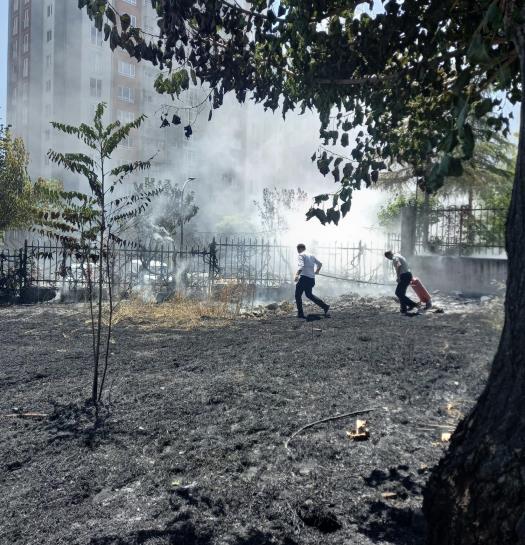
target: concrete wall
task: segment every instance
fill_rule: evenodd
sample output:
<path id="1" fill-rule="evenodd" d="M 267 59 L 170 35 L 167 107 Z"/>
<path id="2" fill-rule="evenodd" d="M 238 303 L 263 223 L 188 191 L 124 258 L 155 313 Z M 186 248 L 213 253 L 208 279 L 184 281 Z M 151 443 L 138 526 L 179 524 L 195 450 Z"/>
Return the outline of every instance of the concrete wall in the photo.
<path id="1" fill-rule="evenodd" d="M 413 256 L 409 259 L 413 275 L 419 277 L 429 291 L 438 290 L 449 292 L 460 291 L 466 295 L 473 294 L 490 294 L 501 293 L 494 281 L 500 284 L 506 282 L 507 272 L 507 259 L 499 259 L 464 257 L 428 256 Z"/>

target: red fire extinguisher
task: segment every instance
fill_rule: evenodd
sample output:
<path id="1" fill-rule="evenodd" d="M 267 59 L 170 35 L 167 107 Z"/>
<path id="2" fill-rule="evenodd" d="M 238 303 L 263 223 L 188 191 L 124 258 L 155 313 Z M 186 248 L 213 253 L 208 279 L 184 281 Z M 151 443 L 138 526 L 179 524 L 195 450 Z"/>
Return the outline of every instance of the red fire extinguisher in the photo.
<path id="1" fill-rule="evenodd" d="M 430 308 L 432 304 L 431 300 L 431 296 L 428 291 L 422 283 L 419 278 L 413 277 L 412 281 L 411 281 L 410 285 L 422 303 L 425 304 L 426 308 Z"/>

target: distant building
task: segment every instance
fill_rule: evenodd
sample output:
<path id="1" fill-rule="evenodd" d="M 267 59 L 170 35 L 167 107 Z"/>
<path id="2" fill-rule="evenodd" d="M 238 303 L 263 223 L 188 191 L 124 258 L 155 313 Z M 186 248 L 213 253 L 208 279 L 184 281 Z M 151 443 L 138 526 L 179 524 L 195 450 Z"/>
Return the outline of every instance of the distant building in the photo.
<path id="1" fill-rule="evenodd" d="M 200 142 L 207 130 L 215 130 L 206 122 L 207 111 L 198 122 L 191 139 L 186 139 L 180 126 L 160 130 L 159 112 L 163 104 L 171 103 L 171 99 L 157 94 L 152 84 L 160 71 L 150 63 L 138 63 L 119 48 L 112 52 L 84 11 L 78 9 L 76 0 L 9 0 L 9 46 L 7 120 L 15 135 L 24 138 L 30 157 L 29 171 L 32 178 L 40 176 L 61 179 L 67 189 L 83 188 L 79 178 L 51 163 L 46 155 L 48 150 L 73 151 L 73 138 L 66 138 L 48 124 L 51 120 L 77 125 L 92 120 L 96 105 L 103 100 L 108 104 L 108 121 L 120 120 L 125 123 L 144 112 L 148 117 L 141 130 L 134 133 L 118 150 L 114 158 L 119 162 L 146 158 L 156 153 L 151 171 L 134 179 L 147 177 L 157 180 L 168 180 L 179 184 L 189 177 L 209 172 Z M 152 34 L 156 32 L 156 15 L 149 0 L 113 0 L 116 11 L 130 15 L 132 25 Z M 233 176 L 231 171 L 217 172 L 217 180 L 227 182 L 224 189 L 232 191 L 232 199 L 244 201 L 244 166 Z M 246 117 L 239 108 L 237 139 L 234 145 L 237 163 L 246 156 Z M 183 99 L 187 105 L 194 105 L 202 101 L 203 91 L 191 88 Z M 222 188 L 209 180 L 211 195 Z M 199 180 L 199 185 L 207 184 L 206 180 Z"/>

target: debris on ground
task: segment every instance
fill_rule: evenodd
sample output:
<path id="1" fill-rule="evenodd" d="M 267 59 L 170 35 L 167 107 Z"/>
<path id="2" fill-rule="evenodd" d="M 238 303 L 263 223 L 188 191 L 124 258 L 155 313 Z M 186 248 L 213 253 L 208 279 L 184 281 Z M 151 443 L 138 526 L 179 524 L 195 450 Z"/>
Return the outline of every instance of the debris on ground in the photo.
<path id="1" fill-rule="evenodd" d="M 370 433 L 368 426 L 368 422 L 365 420 L 356 419 L 356 425 L 355 429 L 347 432 L 348 437 L 355 441 L 361 441 L 369 439 Z"/>
<path id="2" fill-rule="evenodd" d="M 333 300 L 333 318 L 322 322 L 323 335 L 312 338 L 310 324 L 296 321 L 294 305 L 274 311 L 264 310 L 261 317 L 202 319 L 217 312 L 190 304 L 176 308 L 164 304 L 126 309 L 115 327 L 109 381 L 112 402 L 100 408 L 98 429 L 94 429 L 94 414 L 85 407 L 91 381 L 89 311 L 85 305 L 42 305 L 0 308 L 3 356 L 0 360 L 0 414 L 27 412 L 50 414 L 49 418 L 2 418 L 0 429 L 0 477 L 2 484 L 0 542 L 12 545 L 97 545 L 168 544 L 368 545 L 421 544 L 425 539 L 421 518 L 422 490 L 448 443 L 437 442 L 442 431 L 451 431 L 461 414 L 467 414 L 484 388 L 502 326 L 493 321 L 502 299 L 485 302 L 441 296 L 434 301 L 448 311 L 442 315 L 427 313 L 418 320 L 400 320 L 398 304 L 390 297 L 362 297 L 355 295 Z M 342 418 L 353 424 L 363 411 L 350 417 L 346 410 L 368 409 L 366 416 L 371 432 L 369 441 L 352 441 L 345 435 Z M 326 415 L 329 419 L 295 436 L 287 450 L 282 446 L 296 429 Z M 413 347 L 407 357 L 407 339 Z M 191 313 L 189 326 L 184 310 Z M 311 305 L 306 312 L 319 312 Z"/>

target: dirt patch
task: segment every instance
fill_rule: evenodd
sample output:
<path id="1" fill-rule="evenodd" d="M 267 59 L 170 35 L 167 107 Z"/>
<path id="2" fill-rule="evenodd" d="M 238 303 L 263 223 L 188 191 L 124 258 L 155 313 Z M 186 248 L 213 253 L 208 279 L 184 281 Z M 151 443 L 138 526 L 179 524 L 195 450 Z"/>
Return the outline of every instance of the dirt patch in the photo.
<path id="1" fill-rule="evenodd" d="M 0 369 L 0 519 L 0 542 L 15 545 L 124 545 L 147 544 L 208 545 L 409 544 L 423 543 L 424 527 L 420 511 L 422 487 L 446 446 L 439 438 L 473 403 L 483 386 L 498 339 L 493 306 L 442 301 L 445 314 L 430 313 L 412 318 L 399 315 L 396 305 L 389 300 L 346 298 L 333 305 L 332 318 L 307 321 L 270 312 L 261 317 L 230 320 L 222 327 L 200 327 L 187 331 L 163 327 L 151 321 L 146 327 L 123 320 L 116 326 L 110 372 L 110 396 L 100 414 L 101 428 L 93 430 L 93 408 L 84 402 L 89 392 L 89 332 L 83 307 L 34 306 L 0 309 L 3 342 Z M 355 425 L 355 418 L 332 421 L 303 431 L 285 449 L 284 442 L 301 426 L 320 418 L 369 407 L 376 407 L 367 417 L 371 439 L 353 443 L 345 433 Z M 44 418 L 6 417 L 16 411 L 49 414 Z"/>

